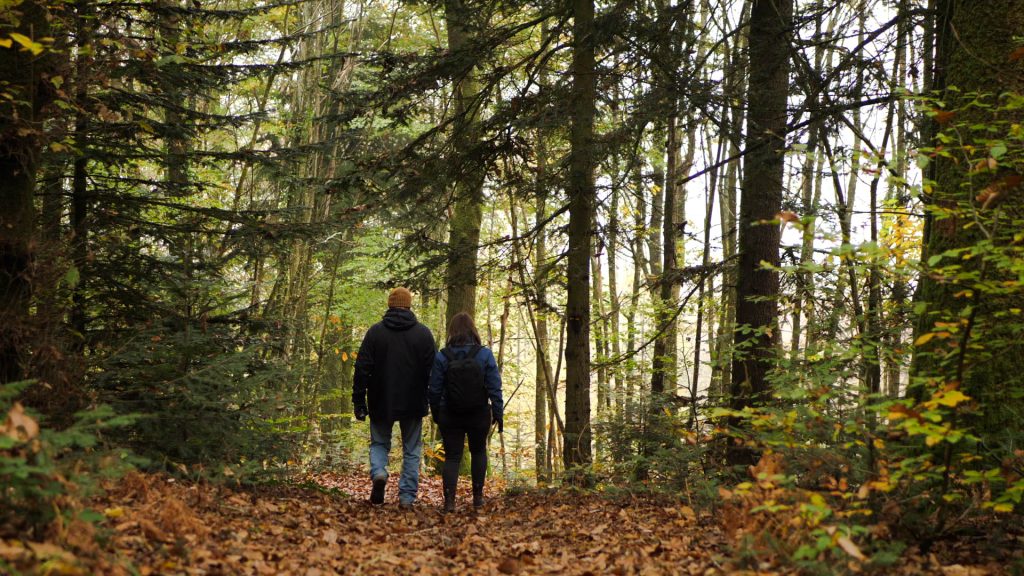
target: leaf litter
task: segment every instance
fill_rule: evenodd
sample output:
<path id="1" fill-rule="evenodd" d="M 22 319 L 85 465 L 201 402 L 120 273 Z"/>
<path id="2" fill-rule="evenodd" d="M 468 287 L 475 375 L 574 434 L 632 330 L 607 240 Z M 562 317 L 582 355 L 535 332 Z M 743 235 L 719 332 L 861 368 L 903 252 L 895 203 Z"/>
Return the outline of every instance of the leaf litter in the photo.
<path id="1" fill-rule="evenodd" d="M 774 562 L 761 562 L 757 570 L 742 570 L 732 556 L 729 536 L 716 515 L 684 505 L 678 499 L 625 493 L 614 496 L 589 492 L 542 490 L 509 493 L 489 482 L 485 508 L 473 512 L 467 481 L 461 481 L 456 514 L 441 515 L 442 491 L 439 477 L 421 475 L 420 502 L 410 511 L 397 506 L 397 476 L 390 478 L 384 506 L 368 504 L 370 484 L 365 475 L 325 473 L 309 477 L 305 484 L 250 488 L 183 482 L 163 476 L 132 473 L 110 485 L 102 497 L 88 504 L 103 514 L 96 524 L 74 522 L 53 531 L 52 542 L 27 542 L 19 538 L 0 538 L 0 563 L 23 573 L 54 574 L 181 574 L 190 575 L 223 574 L 319 576 L 333 574 L 467 574 L 672 575 L 785 574 Z M 939 564 L 937 560 L 930 571 L 915 561 L 889 573 L 991 574 L 991 569 Z"/>

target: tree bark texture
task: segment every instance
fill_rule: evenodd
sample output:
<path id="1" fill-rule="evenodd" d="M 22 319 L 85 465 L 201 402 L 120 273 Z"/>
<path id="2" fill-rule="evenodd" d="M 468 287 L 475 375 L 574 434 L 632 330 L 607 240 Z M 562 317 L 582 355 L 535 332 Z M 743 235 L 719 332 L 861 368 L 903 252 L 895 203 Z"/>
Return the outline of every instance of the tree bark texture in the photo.
<path id="1" fill-rule="evenodd" d="M 590 348 L 589 328 L 590 322 L 589 273 L 592 226 L 596 200 L 595 193 L 594 121 L 596 105 L 596 80 L 594 38 L 594 0 L 572 0 L 574 42 L 571 67 L 572 77 L 570 147 L 567 193 L 569 200 L 566 327 L 566 425 L 563 456 L 567 472 L 592 462 L 590 417 Z"/>
<path id="2" fill-rule="evenodd" d="M 9 48 L 0 48 L 0 84 L 12 97 L 0 99 L 0 384 L 22 379 L 25 348 L 23 341 L 26 334 L 31 294 L 30 272 L 33 250 L 36 217 L 33 194 L 36 171 L 41 145 L 41 112 L 52 96 L 52 88 L 47 85 L 44 75 L 53 56 L 46 50 L 37 55 L 15 43 Z M 13 9 L 19 12 L 16 26 L 8 26 L 7 15 L 0 16 L 0 32 L 15 32 L 34 40 L 49 35 L 45 9 L 36 2 L 23 2 Z"/>
<path id="3" fill-rule="evenodd" d="M 478 250 L 482 217 L 484 171 L 481 167 L 481 159 L 471 157 L 473 149 L 477 146 L 477 123 L 479 111 L 478 88 L 471 68 L 453 86 L 454 116 L 453 133 L 456 162 L 461 168 L 455 171 L 454 196 L 450 219 L 450 232 L 447 277 L 446 321 L 461 311 L 475 316 Z M 470 35 L 470 12 L 462 0 L 446 0 L 445 5 L 449 49 L 453 54 L 466 50 Z"/>
<path id="4" fill-rule="evenodd" d="M 955 351 L 936 340 L 917 349 L 911 394 L 921 400 L 952 382 L 959 382 L 962 391 L 977 402 L 978 410 L 972 419 L 978 433 L 989 442 L 1010 438 L 1021 429 L 1020 413 L 1024 403 L 1009 392 L 1020 389 L 1024 338 L 1009 310 L 1024 308 L 1024 294 L 1019 287 L 1005 291 L 992 286 L 1018 282 L 1016 268 L 1005 259 L 1010 254 L 1020 254 L 1013 246 L 1024 216 L 1024 202 L 1020 193 L 1019 156 L 1011 154 L 1001 160 L 998 169 L 977 171 L 954 159 L 937 157 L 933 163 L 934 187 L 927 206 L 925 261 L 948 250 L 991 244 L 993 251 L 967 260 L 957 259 L 963 281 L 951 282 L 936 274 L 922 274 L 918 300 L 927 306 L 916 327 L 918 336 L 935 331 L 937 321 L 961 326 Z M 1020 94 L 1024 91 L 1024 60 L 1012 57 L 1024 32 L 1024 0 L 994 0 L 987 2 L 940 0 L 937 4 L 935 75 L 934 81 L 951 116 L 936 129 L 956 134 L 958 147 L 988 150 L 993 138 L 1002 138 L 1024 119 L 1020 109 L 998 110 L 1004 92 Z M 997 108 L 968 105 L 978 99 Z M 935 264 L 941 267 L 954 261 L 948 257 Z M 994 200 L 985 195 L 1002 190 L 1001 196 Z"/>
<path id="5" fill-rule="evenodd" d="M 733 408 L 740 408 L 763 401 L 769 390 L 767 376 L 775 356 L 778 312 L 777 301 L 779 278 L 775 269 L 779 264 L 780 227 L 773 222 L 781 208 L 788 90 L 789 44 L 793 5 L 792 0 L 754 0 L 751 12 L 749 42 L 750 54 L 746 151 L 742 183 L 738 249 L 736 330 L 731 393 Z"/>

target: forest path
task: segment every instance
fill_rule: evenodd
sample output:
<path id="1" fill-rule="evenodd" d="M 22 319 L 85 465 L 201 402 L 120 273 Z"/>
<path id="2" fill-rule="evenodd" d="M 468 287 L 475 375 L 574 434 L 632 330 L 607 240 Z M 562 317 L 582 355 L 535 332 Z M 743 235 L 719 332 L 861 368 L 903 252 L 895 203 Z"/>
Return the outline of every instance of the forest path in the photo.
<path id="1" fill-rule="evenodd" d="M 794 573 L 769 550 L 761 549 L 759 571 L 741 570 L 752 558 L 748 552 L 744 560 L 728 543 L 723 524 L 748 533 L 760 526 L 751 516 L 721 508 L 717 515 L 694 511 L 677 499 L 644 495 L 583 493 L 566 490 L 531 490 L 515 494 L 490 486 L 489 500 L 482 511 L 473 512 L 467 491 L 461 491 L 457 513 L 442 515 L 440 478 L 426 475 L 421 478 L 420 504 L 410 511 L 398 508 L 395 477 L 390 483 L 385 505 L 370 505 L 367 475 L 321 473 L 302 484 L 242 489 L 204 483 L 186 483 L 163 476 L 131 473 L 111 484 L 103 494 L 90 502 L 63 501 L 64 510 L 88 508 L 99 513 L 92 524 L 80 520 L 55 524 L 44 542 L 32 542 L 27 536 L 0 540 L 0 574 L 127 575 L 286 575 L 291 576 L 445 574 L 492 575 L 701 575 L 742 574 L 764 576 Z M 1014 573 L 970 539 L 951 540 L 938 556 L 908 550 L 899 564 L 872 571 L 876 574 L 974 576 Z M 859 573 L 868 568 L 845 560 L 823 573 Z"/>
<path id="2" fill-rule="evenodd" d="M 86 561 L 91 573 L 128 574 L 128 565 L 141 574 L 287 574 L 292 575 L 357 574 L 645 574 L 708 575 L 728 572 L 716 564 L 717 555 L 724 552 L 722 535 L 707 516 L 698 517 L 688 506 L 641 497 L 576 494 L 564 491 L 532 491 L 516 494 L 490 493 L 486 506 L 478 513 L 471 510 L 469 493 L 460 493 L 458 512 L 442 516 L 440 478 L 432 476 L 421 477 L 421 501 L 412 511 L 398 508 L 396 492 L 397 476 L 390 480 L 386 504 L 377 507 L 368 503 L 369 483 L 365 476 L 322 474 L 306 487 L 283 486 L 250 490 L 184 484 L 163 478 L 133 473 L 113 487 L 99 504 L 107 517 L 99 530 L 109 532 L 102 550 L 78 547 L 78 562 Z"/>

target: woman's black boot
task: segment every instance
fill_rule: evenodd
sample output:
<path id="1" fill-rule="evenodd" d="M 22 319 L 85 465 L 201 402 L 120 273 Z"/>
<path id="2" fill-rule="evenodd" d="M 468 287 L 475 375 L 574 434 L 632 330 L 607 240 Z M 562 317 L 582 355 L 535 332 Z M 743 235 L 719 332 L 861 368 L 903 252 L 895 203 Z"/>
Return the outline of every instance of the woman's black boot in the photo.
<path id="1" fill-rule="evenodd" d="M 443 494 L 444 492 L 444 502 L 443 513 L 451 513 L 455 512 L 455 508 L 456 490 L 454 485 L 450 487 L 444 487 Z"/>
<path id="2" fill-rule="evenodd" d="M 483 486 L 482 485 L 478 486 L 473 486 L 473 507 L 479 509 L 484 505 Z"/>

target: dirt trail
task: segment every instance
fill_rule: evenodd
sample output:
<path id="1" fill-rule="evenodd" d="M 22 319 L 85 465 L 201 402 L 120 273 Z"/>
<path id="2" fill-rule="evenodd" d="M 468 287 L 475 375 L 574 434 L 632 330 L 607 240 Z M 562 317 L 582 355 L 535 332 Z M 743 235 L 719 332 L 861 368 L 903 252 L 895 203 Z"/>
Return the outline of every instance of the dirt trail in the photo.
<path id="1" fill-rule="evenodd" d="M 747 574 L 770 575 L 794 572 L 783 568 L 774 552 L 762 549 L 760 571 L 740 570 L 742 564 L 733 557 L 721 524 L 737 523 L 726 514 L 714 517 L 667 498 L 533 490 L 516 494 L 489 485 L 488 502 L 481 512 L 471 510 L 468 486 L 462 486 L 457 514 L 442 515 L 440 478 L 422 477 L 419 504 L 412 511 L 398 508 L 396 478 L 390 482 L 385 506 L 369 505 L 369 482 L 365 475 L 322 474 L 301 485 L 241 489 L 179 482 L 166 477 L 131 473 L 114 484 L 88 507 L 103 514 L 95 523 L 75 522 L 54 525 L 46 542 L 32 542 L 23 537 L 0 539 L 0 573 L 83 575 L 87 574 L 280 575 L 314 576 L 336 574 L 368 575 L 441 574 L 694 575 Z M 978 542 L 952 541 L 944 554 L 907 551 L 898 565 L 874 570 L 876 574 L 971 576 L 1008 573 L 1005 566 L 984 554 Z M 871 571 L 846 559 L 833 573 Z"/>

